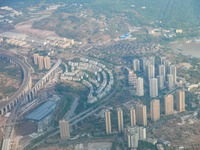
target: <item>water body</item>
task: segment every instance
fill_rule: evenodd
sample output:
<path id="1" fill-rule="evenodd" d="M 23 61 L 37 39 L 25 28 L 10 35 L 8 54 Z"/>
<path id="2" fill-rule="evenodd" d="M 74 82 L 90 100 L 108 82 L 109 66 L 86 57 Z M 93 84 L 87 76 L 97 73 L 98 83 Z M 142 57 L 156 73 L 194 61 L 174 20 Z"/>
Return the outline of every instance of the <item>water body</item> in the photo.
<path id="1" fill-rule="evenodd" d="M 195 57 L 200 58 L 200 42 L 190 41 L 192 42 L 180 42 L 174 43 L 172 44 L 173 50 L 174 50 L 185 55 L 187 55 Z"/>

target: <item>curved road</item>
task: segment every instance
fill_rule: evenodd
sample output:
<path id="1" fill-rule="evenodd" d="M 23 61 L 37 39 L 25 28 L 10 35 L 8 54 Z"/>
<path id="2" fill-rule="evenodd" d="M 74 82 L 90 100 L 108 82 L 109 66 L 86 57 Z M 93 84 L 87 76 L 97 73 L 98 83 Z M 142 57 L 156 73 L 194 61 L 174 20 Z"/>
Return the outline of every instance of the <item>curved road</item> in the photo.
<path id="1" fill-rule="evenodd" d="M 16 63 L 20 68 L 23 74 L 23 78 L 22 83 L 20 87 L 15 94 L 10 97 L 9 100 L 5 101 L 2 103 L 0 103 L 0 109 L 4 109 L 3 108 L 8 106 L 11 103 L 15 101 L 15 99 L 19 97 L 29 85 L 31 81 L 31 76 L 28 66 L 24 63 L 13 56 L 11 55 L 13 54 L 9 53 L 8 52 L 1 49 L 0 50 L 0 56 L 4 57 L 8 57 L 6 58 L 10 59 Z"/>

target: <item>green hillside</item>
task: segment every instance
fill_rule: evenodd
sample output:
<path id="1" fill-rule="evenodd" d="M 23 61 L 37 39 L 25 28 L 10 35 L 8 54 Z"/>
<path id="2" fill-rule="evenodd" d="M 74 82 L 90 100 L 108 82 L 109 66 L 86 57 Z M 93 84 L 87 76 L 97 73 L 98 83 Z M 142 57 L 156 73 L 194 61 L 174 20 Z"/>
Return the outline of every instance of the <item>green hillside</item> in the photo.
<path id="1" fill-rule="evenodd" d="M 16 8 L 22 8 L 23 5 L 23 9 L 27 7 L 38 5 L 41 3 L 45 4 L 65 4 L 66 6 L 57 11 L 64 11 L 70 13 L 72 13 L 80 10 L 76 8 L 80 5 L 71 5 L 74 4 L 81 4 L 83 9 L 92 10 L 95 16 L 97 17 L 102 14 L 109 18 L 117 16 L 127 17 L 130 24 L 135 25 L 139 24 L 140 25 L 146 25 L 159 26 L 167 28 L 175 27 L 177 28 L 181 28 L 198 27 L 200 24 L 200 0 L 67 0 L 69 1 L 63 0 L 33 0 L 35 1 L 29 0 L 9 0 L 5 1 L 0 1 L 0 5 L 4 6 L 5 5 L 9 5 Z M 156 22 L 153 25 L 152 22 Z M 162 21 L 162 23 L 159 22 Z M 160 21 L 158 22 L 155 21 Z"/>
<path id="2" fill-rule="evenodd" d="M 144 25 L 142 24 L 148 25 L 153 23 L 151 22 L 162 21 L 162 23 L 155 23 L 152 25 L 168 28 L 174 27 L 178 28 L 182 28 L 197 27 L 200 25 L 200 1 L 198 0 L 133 0 L 98 0 L 92 1 L 94 0 L 72 0 L 70 1 L 65 1 L 65 3 L 68 6 L 75 3 L 78 4 L 82 4 L 82 5 L 85 9 L 89 9 L 93 11 L 95 15 L 99 16 L 97 15 L 103 14 L 107 16 L 109 18 L 116 16 L 116 15 L 126 17 L 129 19 L 131 24 L 139 24 Z M 75 6 L 70 9 L 64 10 L 68 12 L 76 10 Z"/>

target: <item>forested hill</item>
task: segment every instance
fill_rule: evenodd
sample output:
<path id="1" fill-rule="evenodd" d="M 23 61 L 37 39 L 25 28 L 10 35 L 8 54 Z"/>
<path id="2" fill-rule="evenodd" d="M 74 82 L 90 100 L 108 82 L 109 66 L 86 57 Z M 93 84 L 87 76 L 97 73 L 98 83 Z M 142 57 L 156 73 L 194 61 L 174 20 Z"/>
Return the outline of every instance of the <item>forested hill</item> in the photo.
<path id="1" fill-rule="evenodd" d="M 158 26 L 166 28 L 172 28 L 170 27 L 181 28 L 185 28 L 196 27 L 200 26 L 200 0 L 0 0 L 0 6 L 6 5 L 10 5 L 12 7 L 16 7 L 17 9 L 24 8 L 36 5 L 43 4 L 66 4 L 65 8 L 60 8 L 57 12 L 61 11 L 69 13 L 75 11 L 79 11 L 79 9 L 75 8 L 79 5 L 74 5 L 69 8 L 70 5 L 75 4 L 81 4 L 84 9 L 91 10 L 93 11 L 95 18 L 102 14 L 109 18 L 118 16 L 128 18 L 128 22 L 132 25 L 138 24 L 141 25 L 147 25 Z"/>

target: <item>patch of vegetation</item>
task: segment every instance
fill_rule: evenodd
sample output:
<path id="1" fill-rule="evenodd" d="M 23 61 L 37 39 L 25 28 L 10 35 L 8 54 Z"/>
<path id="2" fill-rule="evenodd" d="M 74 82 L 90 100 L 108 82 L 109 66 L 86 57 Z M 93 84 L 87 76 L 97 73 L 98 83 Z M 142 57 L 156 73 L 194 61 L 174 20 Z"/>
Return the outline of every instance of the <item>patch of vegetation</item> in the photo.
<path id="1" fill-rule="evenodd" d="M 8 60 L 0 60 L 1 61 L 0 66 L 0 73 L 5 74 L 3 75 L 7 75 L 16 79 L 20 79 L 16 76 L 20 74 L 21 74 L 21 73 L 18 67 L 12 68 L 14 67 L 8 67 L 10 64 Z"/>
<path id="2" fill-rule="evenodd" d="M 74 99 L 74 96 L 71 94 L 74 94 L 80 96 L 79 103 L 75 112 L 78 113 L 84 109 L 84 106 L 87 100 L 88 90 L 87 88 L 79 87 L 74 87 L 71 85 L 64 83 L 59 83 L 55 86 L 55 90 L 62 98 L 62 99 L 59 103 L 59 108 L 54 114 L 54 126 L 58 126 L 58 123 L 70 109 Z"/>
<path id="3" fill-rule="evenodd" d="M 153 150 L 157 150 L 156 146 L 150 143 L 143 141 L 139 141 L 138 146 L 138 150 L 146 150 L 150 149 Z"/>

